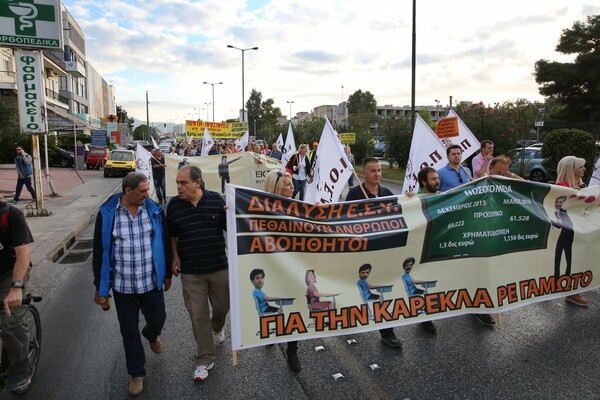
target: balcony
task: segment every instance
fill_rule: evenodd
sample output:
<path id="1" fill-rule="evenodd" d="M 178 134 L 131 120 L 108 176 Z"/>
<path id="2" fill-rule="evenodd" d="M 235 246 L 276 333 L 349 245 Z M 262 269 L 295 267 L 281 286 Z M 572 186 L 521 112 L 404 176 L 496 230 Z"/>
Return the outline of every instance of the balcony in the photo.
<path id="1" fill-rule="evenodd" d="M 13 71 L 0 71 L 0 89 L 16 89 L 16 73 Z"/>
<path id="2" fill-rule="evenodd" d="M 70 73 L 74 76 L 78 78 L 81 78 L 85 77 L 85 66 L 81 64 L 76 61 L 65 61 L 65 70 Z"/>

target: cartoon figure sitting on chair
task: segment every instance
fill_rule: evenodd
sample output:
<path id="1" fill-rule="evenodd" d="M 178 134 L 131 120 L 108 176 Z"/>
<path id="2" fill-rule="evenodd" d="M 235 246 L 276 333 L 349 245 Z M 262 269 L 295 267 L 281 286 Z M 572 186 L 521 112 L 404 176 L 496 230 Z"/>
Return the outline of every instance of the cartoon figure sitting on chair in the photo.
<path id="1" fill-rule="evenodd" d="M 407 257 L 403 263 L 403 267 L 405 272 L 402 278 L 407 293 L 409 297 L 412 296 L 427 293 L 426 289 L 415 288 L 415 284 L 427 285 L 429 283 L 435 284 L 434 281 L 427 281 L 415 280 L 409 275 L 416 261 L 414 257 Z M 420 324 L 423 329 L 427 332 L 433 334 L 437 333 L 437 329 L 432 321 L 427 321 Z"/>
<path id="2" fill-rule="evenodd" d="M 269 297 L 261 290 L 264 285 L 264 281 L 265 275 L 264 270 L 260 269 L 253 269 L 250 274 L 250 279 L 255 288 L 253 291 L 253 295 L 256 304 L 257 310 L 259 314 L 270 313 L 279 313 L 283 312 L 281 308 L 276 307 L 269 305 L 268 301 L 272 301 L 280 299 L 277 297 Z"/>
<path id="3" fill-rule="evenodd" d="M 367 278 L 368 278 L 372 269 L 372 265 L 368 263 L 360 266 L 358 272 L 359 276 L 359 280 L 357 281 L 357 285 L 359 288 L 361 294 L 361 298 L 365 301 L 370 300 L 376 300 L 380 299 L 380 295 L 372 293 L 369 289 L 375 288 L 375 285 L 371 285 L 367 282 Z"/>

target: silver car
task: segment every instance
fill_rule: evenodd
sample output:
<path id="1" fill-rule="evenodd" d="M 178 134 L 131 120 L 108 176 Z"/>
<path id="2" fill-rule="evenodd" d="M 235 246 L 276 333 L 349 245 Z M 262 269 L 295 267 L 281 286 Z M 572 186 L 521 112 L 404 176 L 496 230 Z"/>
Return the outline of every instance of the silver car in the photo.
<path id="1" fill-rule="evenodd" d="M 543 159 L 541 154 L 542 150 L 541 147 L 533 147 L 518 148 L 513 151 L 513 161 L 510 168 L 510 171 L 532 181 L 542 182 L 546 182 L 546 170 L 543 164 Z"/>

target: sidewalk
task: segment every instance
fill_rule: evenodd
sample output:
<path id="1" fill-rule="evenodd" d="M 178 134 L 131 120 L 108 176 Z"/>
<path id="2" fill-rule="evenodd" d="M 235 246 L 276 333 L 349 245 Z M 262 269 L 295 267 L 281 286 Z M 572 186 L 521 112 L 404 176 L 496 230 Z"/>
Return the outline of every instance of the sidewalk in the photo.
<path id="1" fill-rule="evenodd" d="M 44 192 L 44 209 L 51 213 L 49 216 L 26 217 L 35 242 L 30 245 L 32 261 L 34 268 L 44 260 L 56 261 L 75 240 L 80 233 L 88 226 L 99 207 L 108 197 L 120 188 L 121 179 L 115 178 L 104 178 L 101 171 L 90 171 L 84 170 L 78 171 L 79 177 L 73 169 L 63 168 L 50 168 L 50 174 L 57 196 L 53 197 L 48 196 L 49 191 L 46 179 L 41 180 Z M 13 199 L 16 182 L 16 173 L 14 166 L 0 165 L 0 195 L 8 199 Z M 28 209 L 35 209 L 35 204 L 30 203 L 31 196 L 24 187 L 21 196 L 21 201 L 16 206 L 27 215 Z"/>

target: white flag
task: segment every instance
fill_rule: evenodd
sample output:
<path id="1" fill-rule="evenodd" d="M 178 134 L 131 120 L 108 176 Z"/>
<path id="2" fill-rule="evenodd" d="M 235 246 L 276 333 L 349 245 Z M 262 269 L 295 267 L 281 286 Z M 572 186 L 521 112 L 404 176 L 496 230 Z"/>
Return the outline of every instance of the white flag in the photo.
<path id="1" fill-rule="evenodd" d="M 207 156 L 210 150 L 213 146 L 214 142 L 209 132 L 208 128 L 205 128 L 203 137 L 202 144 L 201 156 Z"/>
<path id="2" fill-rule="evenodd" d="M 593 175 L 591 176 L 590 181 L 588 186 L 600 185 L 600 157 L 599 157 L 596 162 L 594 169 Z"/>
<path id="3" fill-rule="evenodd" d="M 282 171 L 284 171 L 287 164 L 289 160 L 293 155 L 296 151 L 296 146 L 291 124 L 290 122 L 284 146 L 280 149 L 283 153 L 282 162 Z"/>
<path id="4" fill-rule="evenodd" d="M 152 143 L 154 149 L 158 149 L 159 147 L 154 138 L 151 135 L 151 139 Z"/>
<path id="5" fill-rule="evenodd" d="M 137 142 L 136 155 L 136 171 L 144 174 L 148 179 L 150 186 L 150 197 L 153 197 L 155 190 L 153 180 L 152 166 L 151 163 L 152 154 L 141 145 L 140 142 Z"/>
<path id="6" fill-rule="evenodd" d="M 242 137 L 235 140 L 235 148 L 238 149 L 238 152 L 244 152 L 249 140 L 249 130 L 247 129 L 245 133 Z"/>
<path id="7" fill-rule="evenodd" d="M 419 186 L 417 176 L 420 169 L 426 167 L 431 167 L 437 170 L 447 164 L 446 148 L 435 133 L 417 112 L 416 118 L 409 155 L 409 160 L 406 169 L 402 192 L 405 193 L 409 191 L 416 192 Z"/>
<path id="8" fill-rule="evenodd" d="M 474 154 L 479 150 L 481 145 L 479 141 L 452 108 L 448 113 L 448 117 L 457 117 L 459 133 L 458 137 L 449 138 L 452 144 L 456 144 L 460 145 L 463 151 L 462 156 L 463 161 L 469 157 Z"/>
<path id="9" fill-rule="evenodd" d="M 345 153 L 337 134 L 325 116 L 325 124 L 316 153 L 313 157 L 312 174 L 307 180 L 305 201 L 312 204 L 337 203 L 345 186 L 353 172 L 353 168 Z"/>
<path id="10" fill-rule="evenodd" d="M 280 133 L 280 134 L 276 142 L 276 143 L 278 147 L 279 151 L 283 151 L 282 150 L 284 146 L 284 143 L 282 133 Z"/>

